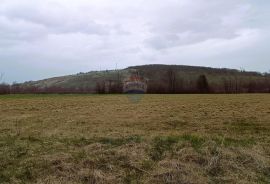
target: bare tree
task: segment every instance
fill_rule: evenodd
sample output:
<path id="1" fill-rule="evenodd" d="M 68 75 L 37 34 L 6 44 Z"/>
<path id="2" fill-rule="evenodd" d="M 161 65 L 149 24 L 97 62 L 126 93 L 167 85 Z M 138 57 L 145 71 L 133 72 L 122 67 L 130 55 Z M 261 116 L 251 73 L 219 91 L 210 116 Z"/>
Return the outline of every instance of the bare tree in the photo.
<path id="1" fill-rule="evenodd" d="M 234 78 L 235 80 L 235 93 L 238 93 L 239 91 L 239 83 L 238 76 L 236 74 Z"/>
<path id="2" fill-rule="evenodd" d="M 0 73 L 0 94 L 9 94 L 10 92 L 10 85 L 9 84 L 5 84 L 3 81 L 3 78 L 4 74 L 2 73 Z"/>
<path id="3" fill-rule="evenodd" d="M 197 80 L 197 88 L 200 93 L 208 93 L 209 91 L 209 86 L 207 77 L 204 75 L 200 75 Z"/>
<path id="4" fill-rule="evenodd" d="M 167 87 L 169 87 L 168 91 L 170 92 L 168 93 L 175 93 L 176 91 L 176 74 L 175 70 L 172 69 L 174 68 L 169 68 L 167 72 L 168 80 L 169 84 L 168 82 L 169 86 Z"/>
<path id="5" fill-rule="evenodd" d="M 230 91 L 230 82 L 225 78 L 223 78 L 223 85 L 224 89 L 223 89 L 225 93 L 229 93 Z"/>
<path id="6" fill-rule="evenodd" d="M 117 72 L 117 93 L 122 93 L 123 86 L 122 83 L 122 75 L 118 69 Z"/>
<path id="7" fill-rule="evenodd" d="M 1 82 L 4 76 L 4 74 L 2 73 L 0 73 L 0 82 Z"/>
<path id="8" fill-rule="evenodd" d="M 105 86 L 105 81 L 100 81 L 96 83 L 96 93 L 99 94 L 105 94 L 106 91 Z"/>

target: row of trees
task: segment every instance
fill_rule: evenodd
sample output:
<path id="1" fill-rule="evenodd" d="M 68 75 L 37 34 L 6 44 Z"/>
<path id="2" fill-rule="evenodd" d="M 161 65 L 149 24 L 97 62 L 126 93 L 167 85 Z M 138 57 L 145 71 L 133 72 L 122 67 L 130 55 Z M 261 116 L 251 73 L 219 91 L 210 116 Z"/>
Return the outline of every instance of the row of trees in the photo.
<path id="1" fill-rule="evenodd" d="M 96 87 L 95 92 L 99 94 L 106 94 L 104 93 L 113 94 L 118 94 L 123 92 L 123 77 L 122 75 L 118 70 L 115 74 L 108 79 L 106 81 L 106 77 L 105 77 L 101 80 L 97 82 L 96 83 Z"/>
<path id="2" fill-rule="evenodd" d="M 123 92 L 123 82 L 114 81 L 112 80 L 106 81 L 102 80 L 102 81 L 96 83 L 96 87 L 95 92 L 99 94 L 107 94 L 105 93 L 112 94 L 118 94 Z"/>
<path id="3" fill-rule="evenodd" d="M 189 76 L 182 76 L 176 71 L 172 69 L 168 69 L 166 73 L 160 78 L 156 80 L 153 79 L 149 81 L 148 86 L 148 93 L 270 93 L 270 75 L 268 74 L 263 75 L 259 76 L 250 76 L 248 77 L 240 73 L 232 75 L 224 75 L 226 76 L 218 75 L 208 77 L 204 74 L 200 75 L 194 75 L 190 74 Z"/>
<path id="4" fill-rule="evenodd" d="M 95 91 L 91 88 L 87 87 L 73 88 L 55 87 L 47 87 L 43 88 L 30 86 L 23 86 L 16 84 L 11 85 L 7 84 L 0 84 L 0 94 L 73 94 L 71 93 L 78 94 L 82 94 L 95 93 Z"/>
<path id="5" fill-rule="evenodd" d="M 180 93 L 270 93 L 270 74 L 260 75 L 246 75 L 244 72 L 241 76 L 241 72 L 233 74 L 225 74 L 227 75 L 217 74 L 213 75 L 209 74 L 203 74 L 199 75 L 198 73 L 184 74 L 172 68 L 168 68 L 170 69 L 159 71 L 155 74 L 154 72 L 147 72 L 140 74 L 148 79 L 147 88 L 148 88 L 147 92 L 150 93 L 162 94 L 169 93 L 173 94 Z M 95 87 L 59 87 L 55 86 L 49 87 L 43 87 L 29 86 L 17 84 L 12 84 L 12 85 L 1 83 L 2 75 L 0 75 L 0 94 L 23 94 L 27 93 L 34 94 L 46 94 L 55 93 L 62 94 L 79 93 L 83 94 L 90 93 L 96 93 L 100 94 L 111 93 L 123 93 L 123 84 L 124 76 L 119 71 L 114 73 L 114 75 L 100 77 L 100 79 L 96 81 Z"/>
<path id="6" fill-rule="evenodd" d="M 204 75 L 199 75 L 197 79 L 195 80 L 189 80 L 191 79 L 186 80 L 182 78 L 178 78 L 173 74 L 170 72 L 168 76 L 167 81 L 165 79 L 164 82 L 159 82 L 154 80 L 150 80 L 148 83 L 148 88 L 147 92 L 149 93 L 166 94 L 188 93 L 208 93 L 212 92 L 211 88 L 210 88 L 208 80 L 206 76 Z"/>

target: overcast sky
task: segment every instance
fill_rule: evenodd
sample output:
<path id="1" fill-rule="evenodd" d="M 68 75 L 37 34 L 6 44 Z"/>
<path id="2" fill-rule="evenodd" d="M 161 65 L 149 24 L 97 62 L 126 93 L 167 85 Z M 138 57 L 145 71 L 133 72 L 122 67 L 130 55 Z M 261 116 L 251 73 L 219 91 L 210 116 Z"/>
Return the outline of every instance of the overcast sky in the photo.
<path id="1" fill-rule="evenodd" d="M 20 82 L 31 80 L 36 80 L 56 76 L 103 69 L 114 69 L 117 63 L 118 68 L 123 68 L 128 66 L 146 64 L 171 64 L 194 65 L 217 67 L 240 68 L 264 72 L 270 71 L 270 0 L 136 0 L 0 0 L 0 72 L 4 74 L 4 81 L 9 82 L 15 81 Z"/>

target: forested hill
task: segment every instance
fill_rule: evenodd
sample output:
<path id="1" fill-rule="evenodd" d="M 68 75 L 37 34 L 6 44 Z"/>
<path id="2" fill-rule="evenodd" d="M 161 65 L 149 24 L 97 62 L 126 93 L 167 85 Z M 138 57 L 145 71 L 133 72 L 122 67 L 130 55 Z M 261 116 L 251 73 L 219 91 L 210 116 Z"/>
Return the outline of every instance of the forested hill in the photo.
<path id="1" fill-rule="evenodd" d="M 123 88 L 123 81 L 135 72 L 147 79 L 148 83 L 148 93 L 233 93 L 256 92 L 270 92 L 270 74 L 264 74 L 256 72 L 249 72 L 232 69 L 222 69 L 205 67 L 201 67 L 177 65 L 144 65 L 142 66 L 135 66 L 120 70 L 93 71 L 86 73 L 81 73 L 73 75 L 51 78 L 38 81 L 32 81 L 10 86 L 6 85 L 1 85 L 0 93 L 121 93 Z"/>

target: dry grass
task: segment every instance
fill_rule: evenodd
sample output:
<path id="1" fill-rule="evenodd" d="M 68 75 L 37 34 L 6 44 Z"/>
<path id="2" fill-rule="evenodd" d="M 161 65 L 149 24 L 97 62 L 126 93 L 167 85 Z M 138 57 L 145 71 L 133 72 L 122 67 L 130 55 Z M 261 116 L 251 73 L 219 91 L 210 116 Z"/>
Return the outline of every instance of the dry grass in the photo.
<path id="1" fill-rule="evenodd" d="M 270 183 L 270 95 L 264 94 L 256 94 L 252 95 L 145 95 L 137 104 L 124 95 L 32 95 L 0 96 L 0 183 L 111 183 L 171 183 L 187 183 Z"/>

